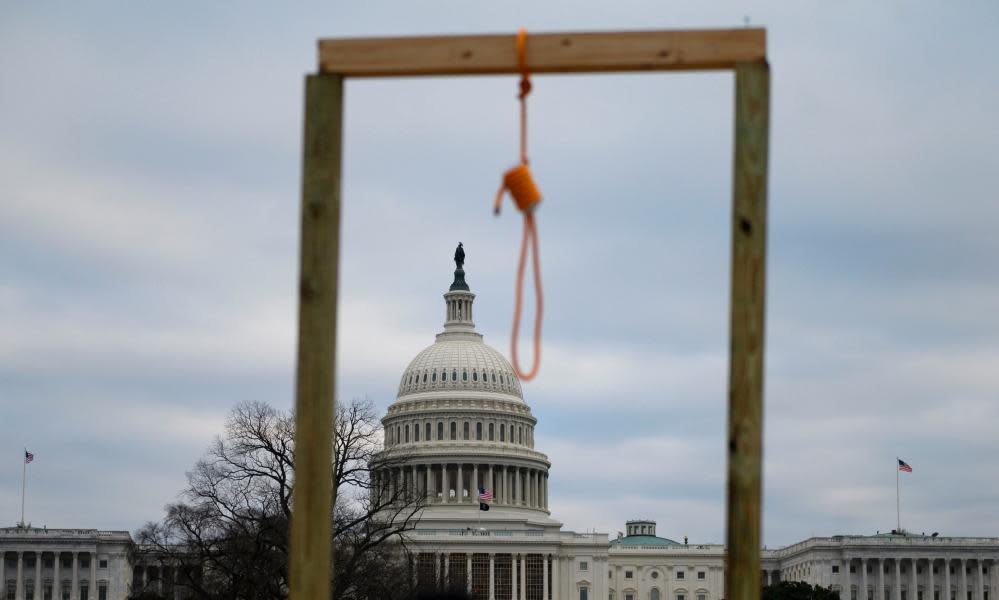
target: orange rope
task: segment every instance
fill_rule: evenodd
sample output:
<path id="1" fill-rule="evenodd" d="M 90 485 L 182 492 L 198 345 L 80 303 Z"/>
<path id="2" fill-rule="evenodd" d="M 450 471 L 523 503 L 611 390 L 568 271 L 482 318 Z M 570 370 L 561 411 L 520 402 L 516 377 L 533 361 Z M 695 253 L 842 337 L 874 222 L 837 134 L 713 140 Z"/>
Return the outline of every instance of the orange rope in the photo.
<path id="1" fill-rule="evenodd" d="M 516 44 L 519 68 L 521 73 L 519 100 L 520 104 L 520 164 L 510 169 L 504 174 L 502 184 L 495 198 L 494 211 L 498 216 L 504 192 L 508 189 L 517 207 L 524 215 L 524 228 L 521 244 L 516 283 L 516 295 L 511 340 L 511 358 L 514 371 L 521 380 L 529 381 L 537 374 L 540 364 L 540 344 L 543 307 L 542 288 L 540 271 L 537 232 L 533 211 L 541 200 L 541 194 L 528 167 L 527 146 L 527 121 L 526 98 L 532 89 L 526 59 L 526 30 L 522 28 L 518 34 Z M 533 364 L 529 372 L 525 372 L 520 368 L 517 347 L 522 307 L 523 280 L 529 241 L 533 256 L 532 261 L 536 299 Z"/>

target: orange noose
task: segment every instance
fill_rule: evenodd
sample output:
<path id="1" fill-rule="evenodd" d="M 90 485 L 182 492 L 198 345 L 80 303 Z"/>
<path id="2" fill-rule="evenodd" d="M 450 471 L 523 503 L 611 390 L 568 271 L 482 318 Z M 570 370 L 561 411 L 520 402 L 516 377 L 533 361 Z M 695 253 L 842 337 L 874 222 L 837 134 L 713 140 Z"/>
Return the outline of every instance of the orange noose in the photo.
<path id="1" fill-rule="evenodd" d="M 511 359 L 514 372 L 521 380 L 529 381 L 536 375 L 540 365 L 540 344 L 543 307 L 542 288 L 539 261 L 537 229 L 534 218 L 534 210 L 540 202 L 541 195 L 528 166 L 527 147 L 527 121 L 526 98 L 532 89 L 526 62 L 526 30 L 522 28 L 518 34 L 516 44 L 519 68 L 521 73 L 519 100 L 520 104 L 520 164 L 506 171 L 495 199 L 494 214 L 499 214 L 504 191 L 508 190 L 517 207 L 524 214 L 524 226 L 516 282 L 516 293 L 511 340 Z M 528 246 L 530 242 L 536 299 L 533 364 L 529 372 L 524 372 L 520 367 L 517 347 L 522 307 L 523 282 Z"/>

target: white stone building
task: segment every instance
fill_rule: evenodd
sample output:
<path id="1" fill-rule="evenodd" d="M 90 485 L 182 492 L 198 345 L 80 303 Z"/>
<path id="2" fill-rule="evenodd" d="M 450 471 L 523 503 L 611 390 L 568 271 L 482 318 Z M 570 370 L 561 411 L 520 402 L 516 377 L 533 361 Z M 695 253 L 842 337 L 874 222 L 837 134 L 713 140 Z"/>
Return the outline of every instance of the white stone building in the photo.
<path id="1" fill-rule="evenodd" d="M 129 552 L 132 540 L 128 532 L 84 529 L 52 529 L 25 527 L 0 528 L 0 578 L 4 600 L 125 600 L 131 588 L 132 572 Z"/>
<path id="2" fill-rule="evenodd" d="M 415 356 L 401 377 L 397 398 L 383 419 L 387 455 L 405 456 L 403 464 L 377 474 L 383 486 L 405 486 L 427 496 L 428 504 L 410 537 L 416 554 L 415 577 L 420 584 L 464 586 L 479 600 L 724 600 L 724 546 L 679 542 L 657 536 L 654 520 L 628 521 L 625 534 L 611 541 L 607 534 L 566 532 L 551 513 L 548 492 L 549 459 L 535 447 L 534 430 L 536 423 L 509 362 L 476 332 L 473 320 L 473 299 L 460 267 L 445 298 L 445 328 L 431 345 Z M 999 538 L 959 538 L 917 535 L 881 534 L 812 538 L 782 549 L 762 551 L 763 583 L 791 580 L 833 587 L 843 600 L 997 600 L 994 590 L 999 590 Z M 64 529 L 0 528 L 0 581 L 4 600 L 125 600 L 132 591 L 145 588 L 178 599 L 171 572 L 131 562 L 128 532 Z M 495 496 L 488 511 L 479 511 L 478 487 L 490 489 Z"/>

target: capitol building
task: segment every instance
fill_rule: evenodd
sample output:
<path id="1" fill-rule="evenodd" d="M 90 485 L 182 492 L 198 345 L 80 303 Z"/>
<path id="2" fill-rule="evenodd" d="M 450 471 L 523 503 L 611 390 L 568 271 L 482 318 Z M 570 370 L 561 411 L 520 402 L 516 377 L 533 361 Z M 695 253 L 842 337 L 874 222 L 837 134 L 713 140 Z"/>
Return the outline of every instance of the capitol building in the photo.
<path id="1" fill-rule="evenodd" d="M 385 447 L 381 454 L 392 467 L 374 472 L 379 487 L 415 490 L 426 502 L 408 542 L 414 557 L 414 580 L 419 587 L 462 587 L 478 600 L 724 600 L 725 546 L 673 540 L 658 536 L 654 520 L 630 520 L 613 540 L 605 533 L 580 533 L 564 530 L 549 499 L 550 460 L 535 444 L 536 420 L 507 358 L 484 342 L 474 323 L 474 299 L 460 261 L 449 290 L 444 295 L 445 323 L 432 344 L 417 354 L 401 374 L 397 397 L 383 418 Z M 999 538 L 930 536 L 894 533 L 816 537 L 782 548 L 762 551 L 761 567 L 764 585 L 789 580 L 830 587 L 844 600 L 995 600 L 999 582 Z M 171 584 L 171 575 L 151 565 L 135 564 L 128 532 L 16 527 L 0 529 L 0 600 L 124 600 L 138 589 L 152 590 L 166 597 L 183 597 Z M 488 511 L 480 511 L 479 488 L 492 492 Z"/>

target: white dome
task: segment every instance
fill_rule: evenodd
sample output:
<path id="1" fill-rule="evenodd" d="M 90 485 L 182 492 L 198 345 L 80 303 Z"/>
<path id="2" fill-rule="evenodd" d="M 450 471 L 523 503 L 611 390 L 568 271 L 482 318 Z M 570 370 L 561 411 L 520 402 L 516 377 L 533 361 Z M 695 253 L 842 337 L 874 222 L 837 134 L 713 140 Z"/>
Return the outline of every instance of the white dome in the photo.
<path id="1" fill-rule="evenodd" d="M 398 392 L 399 397 L 416 393 L 440 391 L 485 391 L 513 396 L 522 401 L 522 393 L 518 379 L 514 374 L 511 364 L 496 350 L 481 341 L 478 336 L 445 333 L 440 335 L 437 342 L 421 351 L 411 362 L 404 372 Z"/>

